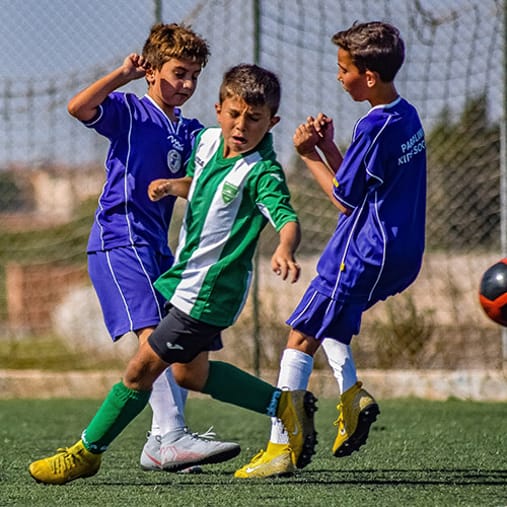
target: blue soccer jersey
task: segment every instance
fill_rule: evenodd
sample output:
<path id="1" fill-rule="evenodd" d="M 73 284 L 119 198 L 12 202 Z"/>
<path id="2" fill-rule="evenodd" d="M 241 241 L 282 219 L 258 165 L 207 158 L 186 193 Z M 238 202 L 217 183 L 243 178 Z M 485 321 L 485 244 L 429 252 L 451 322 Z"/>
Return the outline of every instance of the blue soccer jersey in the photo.
<path id="1" fill-rule="evenodd" d="M 106 181 L 99 199 L 98 206 L 88 242 L 87 252 L 100 251 L 122 246 L 145 245 L 164 255 L 172 255 L 168 245 L 168 231 L 176 197 L 169 196 L 157 202 L 150 201 L 147 191 L 150 181 L 159 178 L 177 178 L 185 176 L 185 166 L 191 153 L 195 136 L 202 128 L 202 124 L 196 120 L 183 118 L 180 110 L 174 109 L 178 119 L 174 124 L 155 102 L 147 95 L 141 98 L 131 93 L 114 92 L 100 105 L 97 117 L 84 124 L 93 129 L 111 141 L 106 160 Z"/>
<path id="2" fill-rule="evenodd" d="M 402 291 L 415 280 L 421 266 L 425 240 L 426 177 L 426 152 L 423 128 L 415 108 L 404 99 L 399 98 L 391 104 L 374 107 L 356 123 L 351 144 L 335 176 L 333 193 L 337 200 L 353 212 L 348 216 L 341 214 L 334 233 L 322 254 L 317 266 L 318 275 L 312 282 L 313 287 L 331 299 L 368 306 L 379 300 Z"/>

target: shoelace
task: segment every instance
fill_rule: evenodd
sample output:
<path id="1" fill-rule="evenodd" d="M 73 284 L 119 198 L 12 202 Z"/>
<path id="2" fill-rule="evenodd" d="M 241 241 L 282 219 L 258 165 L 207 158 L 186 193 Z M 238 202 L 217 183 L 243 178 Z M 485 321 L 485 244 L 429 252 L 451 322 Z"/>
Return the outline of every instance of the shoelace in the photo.
<path id="1" fill-rule="evenodd" d="M 253 456 L 250 462 L 245 466 L 249 467 L 249 466 L 254 464 L 262 458 L 265 452 L 265 451 L 261 449 L 257 454 Z"/>
<path id="2" fill-rule="evenodd" d="M 185 430 L 188 434 L 189 433 L 192 438 L 199 439 L 213 440 L 216 436 L 216 434 L 213 430 L 214 426 L 212 426 L 204 433 L 200 434 L 197 432 L 189 432 L 187 427 Z"/>
<path id="3" fill-rule="evenodd" d="M 337 408 L 338 412 L 339 412 L 338 417 L 333 423 L 334 426 L 339 426 L 341 421 L 342 424 L 344 424 L 343 411 L 343 404 L 341 403 L 339 403 L 336 408 Z"/>
<path id="4" fill-rule="evenodd" d="M 57 454 L 51 462 L 51 466 L 53 473 L 57 474 L 61 472 L 64 472 L 74 467 L 77 462 L 82 461 L 81 455 L 74 454 L 69 452 L 69 448 L 57 448 Z"/>

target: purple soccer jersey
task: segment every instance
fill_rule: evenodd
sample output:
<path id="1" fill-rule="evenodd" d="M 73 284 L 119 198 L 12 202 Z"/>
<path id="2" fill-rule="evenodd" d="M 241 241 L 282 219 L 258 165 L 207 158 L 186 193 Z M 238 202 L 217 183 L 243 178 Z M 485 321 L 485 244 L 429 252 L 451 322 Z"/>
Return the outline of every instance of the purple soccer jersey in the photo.
<path id="1" fill-rule="evenodd" d="M 148 185 L 154 179 L 183 177 L 186 173 L 186 164 L 192 151 L 195 138 L 203 125 L 196 120 L 183 118 L 179 109 L 175 109 L 177 122 L 173 123 L 152 99 L 147 95 L 141 98 L 129 93 L 114 92 L 100 105 L 97 117 L 83 124 L 109 139 L 110 145 L 106 161 L 106 181 L 100 197 L 88 243 L 88 271 L 100 302 L 106 325 L 111 336 L 115 341 L 127 332 L 157 325 L 162 318 L 164 298 L 153 286 L 153 282 L 172 265 L 174 259 L 168 244 L 168 231 L 176 197 L 169 196 L 157 202 L 150 201 L 147 192 Z"/>
<path id="2" fill-rule="evenodd" d="M 114 92 L 101 104 L 97 117 L 84 124 L 110 140 L 110 145 L 106 161 L 106 180 L 99 201 L 87 248 L 88 253 L 122 246 L 145 245 L 164 255 L 171 255 L 167 240 L 167 236 L 176 197 L 169 196 L 157 202 L 150 201 L 147 194 L 148 185 L 152 180 L 160 178 L 177 178 L 185 176 L 185 166 L 191 153 L 195 136 L 202 126 L 197 120 L 183 118 L 180 110 L 174 109 L 179 121 L 173 123 L 153 100 L 147 95 L 141 98 L 131 93 Z"/>
<path id="3" fill-rule="evenodd" d="M 364 304 L 366 308 L 377 301 L 400 292 L 413 282 L 421 267 L 425 241 L 426 175 L 426 152 L 423 128 L 415 108 L 404 99 L 399 98 L 391 104 L 374 107 L 356 123 L 351 144 L 334 179 L 334 197 L 353 212 L 348 216 L 342 214 L 339 218 L 337 227 L 321 256 L 317 266 L 318 275 L 312 282 L 312 286 L 321 293 L 334 300 L 355 304 Z"/>

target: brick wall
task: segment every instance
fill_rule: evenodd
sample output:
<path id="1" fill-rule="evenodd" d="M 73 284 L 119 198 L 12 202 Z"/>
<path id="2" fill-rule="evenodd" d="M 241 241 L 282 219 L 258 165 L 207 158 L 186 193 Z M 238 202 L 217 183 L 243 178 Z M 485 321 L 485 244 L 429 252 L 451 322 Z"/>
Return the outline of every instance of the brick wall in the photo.
<path id="1" fill-rule="evenodd" d="M 11 262 L 6 265 L 6 286 L 8 319 L 9 327 L 14 331 L 38 334 L 51 330 L 51 314 L 54 308 L 72 288 L 87 283 L 88 277 L 86 266 L 82 265 L 66 265 L 45 263 L 41 264 L 24 265 L 19 263 Z"/>

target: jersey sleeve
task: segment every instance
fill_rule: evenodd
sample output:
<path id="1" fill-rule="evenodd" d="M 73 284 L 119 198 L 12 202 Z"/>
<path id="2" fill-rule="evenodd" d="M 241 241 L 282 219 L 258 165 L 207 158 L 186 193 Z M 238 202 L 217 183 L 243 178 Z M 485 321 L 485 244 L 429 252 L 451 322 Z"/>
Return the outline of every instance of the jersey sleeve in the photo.
<path id="1" fill-rule="evenodd" d="M 124 131 L 130 126 L 130 112 L 127 106 L 125 94 L 113 92 L 101 103 L 98 109 L 97 115 L 89 121 L 83 123 L 87 128 L 92 128 L 105 137 L 112 140 L 124 135 Z"/>
<path id="2" fill-rule="evenodd" d="M 370 129 L 357 130 L 354 139 L 346 153 L 342 162 L 333 180 L 333 195 L 341 204 L 350 209 L 354 209 L 361 204 L 369 190 L 373 187 L 381 184 L 383 180 L 382 171 L 382 143 L 379 142 L 381 136 L 381 132 Z"/>
<path id="3" fill-rule="evenodd" d="M 256 183 L 257 187 L 256 205 L 259 210 L 268 220 L 277 232 L 288 222 L 298 222 L 298 217 L 290 202 L 290 193 L 286 181 L 285 175 L 281 167 L 275 163 L 263 162 L 264 167 L 262 172 Z"/>

